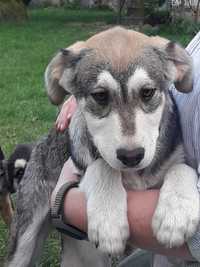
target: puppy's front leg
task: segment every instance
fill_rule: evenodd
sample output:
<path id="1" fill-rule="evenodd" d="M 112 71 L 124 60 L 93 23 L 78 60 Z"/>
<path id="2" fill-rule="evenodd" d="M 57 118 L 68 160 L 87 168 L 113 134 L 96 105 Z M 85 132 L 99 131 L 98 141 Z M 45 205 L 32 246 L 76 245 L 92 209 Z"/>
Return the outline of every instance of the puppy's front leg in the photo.
<path id="1" fill-rule="evenodd" d="M 4 221 L 7 225 L 10 225 L 12 220 L 13 214 L 13 207 L 11 199 L 9 194 L 7 192 L 7 194 L 0 196 L 0 214 L 1 214 Z"/>
<path id="2" fill-rule="evenodd" d="M 178 164 L 174 166 L 167 172 L 164 183 L 160 191 L 159 201 L 155 212 L 153 217 L 152 224 L 153 230 L 156 237 L 159 242 L 169 247 L 179 246 L 183 244 L 187 239 L 193 235 L 198 225 L 200 218 L 200 208 L 199 193 L 197 189 L 197 180 L 198 178 L 196 172 L 191 168 L 185 164 Z"/>
<path id="3" fill-rule="evenodd" d="M 90 241 L 94 242 L 102 251 L 113 255 L 120 254 L 124 251 L 125 246 L 127 239 L 129 236 L 129 229 L 127 215 L 127 199 L 125 190 L 123 187 L 121 179 L 121 173 L 113 169 L 102 159 L 98 159 L 90 165 L 87 169 L 82 182 L 81 181 L 80 189 L 86 193 L 87 201 L 88 229 L 88 234 Z"/>

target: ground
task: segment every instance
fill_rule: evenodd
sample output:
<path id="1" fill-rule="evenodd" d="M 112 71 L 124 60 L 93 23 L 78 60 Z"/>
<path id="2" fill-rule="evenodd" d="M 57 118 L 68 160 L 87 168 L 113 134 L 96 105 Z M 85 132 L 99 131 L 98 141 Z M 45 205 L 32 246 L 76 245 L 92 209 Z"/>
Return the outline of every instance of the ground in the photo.
<path id="1" fill-rule="evenodd" d="M 115 23 L 115 15 L 110 11 L 86 10 L 60 8 L 55 9 L 51 8 L 45 8 L 47 9 L 29 10 L 29 20 L 25 22 L 16 24 L 4 23 L 0 24 L 0 89 L 0 144 L 8 156 L 15 144 L 19 143 L 30 142 L 37 139 L 46 133 L 53 126 L 56 116 L 56 108 L 49 103 L 44 90 L 43 76 L 45 68 L 52 56 L 61 48 L 65 47 L 78 40 L 86 39 L 97 31 L 108 27 Z M 53 233 L 47 243 L 42 262 L 39 266 L 46 267 L 54 267 L 58 266 L 58 255 L 59 250 L 57 234 Z M 161 30 L 156 29 L 156 33 L 178 41 L 183 45 L 187 44 L 194 34 L 185 34 L 185 31 L 178 32 L 172 27 L 167 25 L 159 29 Z M 7 229 L 0 219 L 0 267 L 3 266 L 3 261 L 6 251 Z"/>

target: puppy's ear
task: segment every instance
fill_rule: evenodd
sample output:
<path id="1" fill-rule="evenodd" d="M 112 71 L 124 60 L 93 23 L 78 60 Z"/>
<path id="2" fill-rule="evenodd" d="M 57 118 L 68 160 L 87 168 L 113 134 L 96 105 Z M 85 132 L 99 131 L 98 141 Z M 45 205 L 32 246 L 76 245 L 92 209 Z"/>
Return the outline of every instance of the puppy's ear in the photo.
<path id="1" fill-rule="evenodd" d="M 84 42 L 78 42 L 73 45 L 69 47 L 66 49 L 62 49 L 51 61 L 47 67 L 45 73 L 45 84 L 47 91 L 47 93 L 51 102 L 56 105 L 58 105 L 62 103 L 66 94 L 69 93 L 73 93 L 73 87 L 72 83 L 74 76 L 75 67 L 77 63 L 82 57 L 84 53 L 83 54 L 84 46 Z"/>
<path id="2" fill-rule="evenodd" d="M 150 41 L 153 46 L 165 51 L 167 59 L 169 63 L 168 68 L 168 74 L 170 79 L 172 79 L 176 87 L 176 89 L 184 93 L 188 93 L 188 92 L 192 91 L 193 85 L 193 68 L 192 59 L 185 49 L 183 48 L 179 45 L 166 39 L 161 37 L 156 36 L 150 38 Z"/>
<path id="3" fill-rule="evenodd" d="M 166 46 L 165 52 L 166 50 L 168 60 L 172 62 L 175 67 L 174 80 L 175 85 L 176 89 L 180 91 L 180 92 L 187 93 L 191 91 L 192 91 L 193 85 L 193 67 L 192 60 L 187 51 L 180 46 L 173 42 L 169 42 Z"/>
<path id="4" fill-rule="evenodd" d="M 0 160 L 3 160 L 5 157 L 3 152 L 0 146 Z"/>

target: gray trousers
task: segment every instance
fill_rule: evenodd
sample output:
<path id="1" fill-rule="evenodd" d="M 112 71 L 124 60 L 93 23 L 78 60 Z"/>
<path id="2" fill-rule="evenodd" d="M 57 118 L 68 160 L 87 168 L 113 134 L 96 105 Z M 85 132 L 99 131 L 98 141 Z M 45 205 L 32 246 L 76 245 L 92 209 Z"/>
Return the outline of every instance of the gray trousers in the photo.
<path id="1" fill-rule="evenodd" d="M 122 261 L 118 266 L 119 267 L 200 267 L 200 263 L 194 262 L 184 262 L 180 260 L 176 259 L 169 259 L 165 256 L 159 255 L 153 255 L 153 253 L 138 249 L 137 248 L 136 252 L 131 255 Z"/>

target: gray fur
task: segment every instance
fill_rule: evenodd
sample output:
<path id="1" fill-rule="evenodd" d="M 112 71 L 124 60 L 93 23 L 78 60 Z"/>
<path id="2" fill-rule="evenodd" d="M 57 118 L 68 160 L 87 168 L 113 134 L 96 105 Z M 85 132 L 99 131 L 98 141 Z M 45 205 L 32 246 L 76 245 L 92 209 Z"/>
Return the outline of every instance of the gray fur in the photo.
<path id="1" fill-rule="evenodd" d="M 25 174 L 17 192 L 16 207 L 15 215 L 11 226 L 8 253 L 8 260 L 5 266 L 33 266 L 36 260 L 38 261 L 44 239 L 46 238 L 50 229 L 49 204 L 49 201 L 51 193 L 56 184 L 58 178 L 63 165 L 69 156 L 69 142 L 67 130 L 64 134 L 59 134 L 54 130 L 52 130 L 47 137 L 38 142 L 34 149 L 27 167 Z M 38 221 L 34 225 L 33 223 L 32 230 L 35 235 L 30 240 L 30 242 L 26 241 L 26 243 L 20 244 L 21 242 L 20 238 L 27 232 L 34 218 Z M 21 254 L 25 257 L 20 259 L 16 255 L 21 255 L 18 249 L 20 245 L 24 245 L 24 254 Z"/>
<path id="2" fill-rule="evenodd" d="M 10 231 L 8 254 L 7 260 L 4 266 L 10 266 L 31 267 L 39 260 L 43 244 L 50 230 L 50 197 L 61 171 L 63 165 L 69 156 L 69 138 L 67 130 L 62 134 L 53 129 L 46 138 L 45 137 L 37 143 L 33 151 L 17 194 L 16 205 L 16 209 Z M 85 255 L 84 249 L 82 245 L 78 243 L 77 248 L 86 258 L 87 262 L 92 262 L 99 259 L 101 255 L 98 255 L 93 258 L 93 254 L 89 255 Z M 28 235 L 31 234 L 30 238 L 24 240 L 23 235 Z M 101 267 L 106 266 L 99 263 Z M 108 260 L 103 259 L 103 263 Z"/>
<path id="3" fill-rule="evenodd" d="M 62 167 L 68 156 L 67 150 L 68 146 L 67 141 L 66 134 L 57 134 L 55 130 L 52 130 L 49 135 L 37 143 L 33 151 L 22 181 L 17 192 L 16 209 L 10 232 L 8 255 L 8 261 L 5 266 L 12 266 L 12 260 L 18 249 L 20 239 L 26 231 L 33 220 L 33 218 L 39 214 L 41 209 L 43 210 L 42 219 L 38 218 L 38 224 L 35 230 L 39 238 L 40 229 L 42 231 L 44 225 L 48 223 L 49 225 L 49 202 L 51 193 L 56 184 L 58 178 Z M 34 247 L 37 247 L 38 238 L 35 238 L 32 243 L 32 251 L 29 251 L 28 262 L 24 266 L 33 266 L 34 252 Z M 24 250 L 28 244 L 24 244 Z"/>

